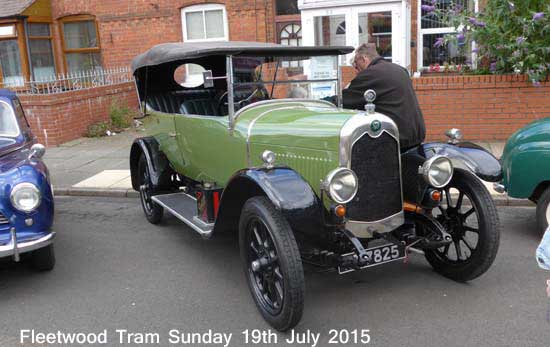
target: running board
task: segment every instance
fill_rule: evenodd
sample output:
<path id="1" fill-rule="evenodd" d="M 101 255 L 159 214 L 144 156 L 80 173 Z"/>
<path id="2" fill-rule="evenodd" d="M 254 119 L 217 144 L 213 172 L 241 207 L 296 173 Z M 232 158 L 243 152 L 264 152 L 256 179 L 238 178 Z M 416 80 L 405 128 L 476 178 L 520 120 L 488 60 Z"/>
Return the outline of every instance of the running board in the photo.
<path id="1" fill-rule="evenodd" d="M 161 206 L 177 218 L 182 221 L 203 237 L 207 238 L 211 235 L 214 225 L 213 223 L 204 223 L 197 215 L 197 202 L 195 198 L 185 193 L 174 193 L 170 194 L 166 194 L 153 196 L 152 200 L 156 203 Z"/>

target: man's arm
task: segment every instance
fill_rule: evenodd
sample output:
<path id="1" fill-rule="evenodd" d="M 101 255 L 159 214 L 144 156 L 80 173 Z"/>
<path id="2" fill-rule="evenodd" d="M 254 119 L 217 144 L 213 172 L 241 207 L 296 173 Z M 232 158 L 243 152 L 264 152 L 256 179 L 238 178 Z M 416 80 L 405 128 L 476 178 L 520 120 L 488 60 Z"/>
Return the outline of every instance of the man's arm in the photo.
<path id="1" fill-rule="evenodd" d="M 372 83 L 369 83 L 373 80 L 369 76 L 369 71 L 365 70 L 357 75 L 351 82 L 348 88 L 342 90 L 344 108 L 348 109 L 352 109 L 363 110 L 366 103 L 364 96 L 364 92 L 369 89 L 373 89 Z"/>

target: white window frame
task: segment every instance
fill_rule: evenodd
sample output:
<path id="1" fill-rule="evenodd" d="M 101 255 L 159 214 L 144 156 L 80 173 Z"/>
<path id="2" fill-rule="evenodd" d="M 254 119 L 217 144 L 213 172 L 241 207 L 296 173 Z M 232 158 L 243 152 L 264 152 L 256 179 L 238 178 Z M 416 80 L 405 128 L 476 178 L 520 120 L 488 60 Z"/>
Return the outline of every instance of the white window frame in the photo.
<path id="1" fill-rule="evenodd" d="M 423 66 L 423 36 L 427 34 L 439 34 L 443 35 L 448 34 L 457 33 L 457 30 L 453 27 L 434 28 L 426 29 L 422 29 L 422 11 L 421 9 L 422 1 L 418 0 L 417 9 L 417 71 L 424 68 L 428 68 L 430 66 Z M 479 10 L 479 0 L 474 0 L 474 11 L 477 13 Z M 471 53 L 472 62 L 475 62 L 477 54 Z M 472 50 L 476 46 L 475 42 L 472 42 Z"/>
<path id="2" fill-rule="evenodd" d="M 186 42 L 198 42 L 221 41 L 229 41 L 229 34 L 227 14 L 225 5 L 219 4 L 200 4 L 186 7 L 181 9 L 181 16 L 183 36 L 183 40 Z M 205 12 L 215 10 L 223 10 L 223 19 L 224 35 L 220 37 L 215 38 L 193 39 L 188 39 L 187 34 L 186 14 L 189 13 L 201 12 L 203 17 L 203 25 L 204 37 L 206 37 L 206 23 Z"/>
<path id="3" fill-rule="evenodd" d="M 304 46 L 314 46 L 314 18 L 323 16 L 344 15 L 346 23 L 346 45 L 350 46 L 357 47 L 359 42 L 358 23 L 358 17 L 360 13 L 386 12 L 392 12 L 392 61 L 406 68 L 410 65 L 410 50 L 408 42 L 410 27 L 410 9 L 407 5 L 407 1 L 397 0 L 376 1 L 372 3 L 368 3 L 364 0 L 355 0 L 350 2 L 350 6 L 342 6 L 341 1 L 333 1 L 329 3 L 335 7 L 322 7 L 326 4 L 316 5 L 308 0 L 306 7 L 303 0 L 299 0 L 299 7 L 301 11 L 302 25 L 302 42 Z M 345 65 L 350 65 L 349 61 L 353 58 L 353 52 L 345 56 L 341 56 L 340 64 Z M 349 30 L 349 28 L 357 28 L 354 30 Z"/>
<path id="4" fill-rule="evenodd" d="M 17 36 L 16 24 L 9 23 L 7 24 L 1 24 L 0 27 L 0 38 L 16 38 Z"/>

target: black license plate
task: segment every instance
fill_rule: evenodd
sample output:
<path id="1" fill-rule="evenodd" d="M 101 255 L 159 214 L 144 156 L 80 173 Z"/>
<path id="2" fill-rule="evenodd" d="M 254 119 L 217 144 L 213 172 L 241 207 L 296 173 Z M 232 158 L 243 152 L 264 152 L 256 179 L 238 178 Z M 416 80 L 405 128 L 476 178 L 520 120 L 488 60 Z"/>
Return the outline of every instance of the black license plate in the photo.
<path id="1" fill-rule="evenodd" d="M 362 264 L 359 268 L 362 269 L 383 264 L 398 260 L 405 258 L 405 248 L 403 245 L 393 244 L 385 244 L 387 245 L 378 246 L 366 249 L 367 261 Z M 355 270 L 351 268 L 339 267 L 338 270 L 340 274 L 341 274 Z"/>

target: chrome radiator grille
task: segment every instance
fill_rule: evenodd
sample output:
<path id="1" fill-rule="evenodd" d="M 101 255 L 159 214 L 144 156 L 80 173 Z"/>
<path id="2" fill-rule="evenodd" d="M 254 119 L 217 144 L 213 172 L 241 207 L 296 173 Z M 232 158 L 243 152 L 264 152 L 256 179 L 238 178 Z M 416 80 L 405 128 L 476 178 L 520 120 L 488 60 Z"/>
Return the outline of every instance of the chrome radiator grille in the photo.
<path id="1" fill-rule="evenodd" d="M 9 224 L 9 220 L 4 214 L 0 212 L 0 225 L 2 225 Z"/>
<path id="2" fill-rule="evenodd" d="M 367 134 L 363 135 L 353 146 L 351 154 L 351 169 L 357 174 L 359 185 L 357 195 L 347 206 L 348 216 L 350 220 L 370 222 L 381 220 L 402 211 L 401 176 L 399 162 L 400 153 L 397 141 L 391 136 L 385 132 L 377 138 L 372 138 Z"/>

